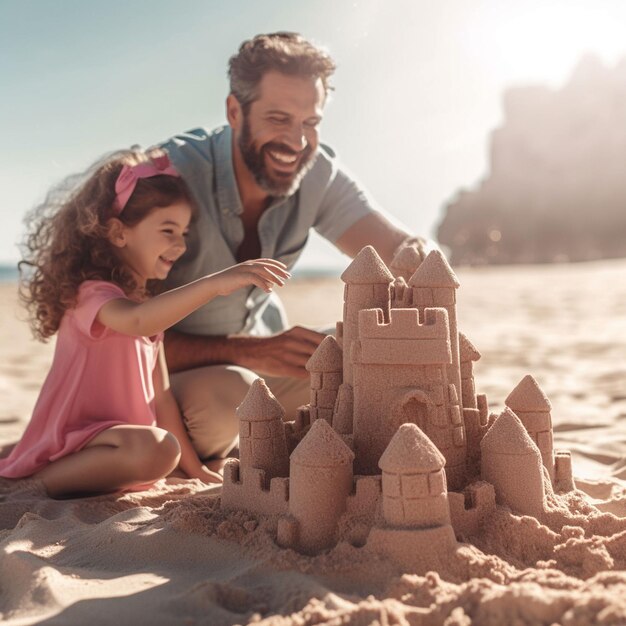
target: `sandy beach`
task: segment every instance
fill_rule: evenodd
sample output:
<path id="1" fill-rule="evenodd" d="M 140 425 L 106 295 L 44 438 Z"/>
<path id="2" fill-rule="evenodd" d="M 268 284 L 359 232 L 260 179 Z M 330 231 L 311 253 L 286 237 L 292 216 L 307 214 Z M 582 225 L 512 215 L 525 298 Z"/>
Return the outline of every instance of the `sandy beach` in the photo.
<path id="1" fill-rule="evenodd" d="M 476 391 L 487 394 L 491 411 L 499 412 L 507 395 L 526 374 L 532 374 L 551 401 L 556 448 L 571 449 L 577 490 L 567 495 L 567 511 L 555 505 L 545 524 L 499 507 L 482 532 L 460 547 L 457 564 L 418 576 L 382 559 L 374 564 L 346 542 L 321 555 L 310 558 L 274 545 L 268 523 L 248 513 L 226 513 L 219 508 L 219 488 L 208 488 L 197 481 L 174 479 L 159 482 L 152 490 L 132 494 L 60 501 L 48 499 L 37 482 L 0 480 L 0 619 L 8 625 L 47 624 L 209 624 L 314 625 L 402 625 L 443 624 L 450 626 L 521 624 L 580 626 L 588 624 L 626 624 L 626 286 L 626 260 L 582 264 L 459 269 L 458 313 L 459 327 L 483 355 L 475 367 Z M 12 283 L 0 285 L 0 446 L 16 441 L 23 430 L 52 357 L 53 345 L 32 341 Z M 294 280 L 282 292 L 291 322 L 318 327 L 341 318 L 343 285 L 339 279 Z"/>

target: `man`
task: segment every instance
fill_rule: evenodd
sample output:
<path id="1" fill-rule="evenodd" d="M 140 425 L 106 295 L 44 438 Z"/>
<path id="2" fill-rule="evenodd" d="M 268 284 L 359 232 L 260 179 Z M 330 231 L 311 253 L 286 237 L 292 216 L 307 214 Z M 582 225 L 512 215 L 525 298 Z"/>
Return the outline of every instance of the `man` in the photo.
<path id="1" fill-rule="evenodd" d="M 168 284 L 174 286 L 249 258 L 270 257 L 281 261 L 291 268 L 304 248 L 311 226 L 351 258 L 365 245 L 372 244 L 387 264 L 409 234 L 389 221 L 373 207 L 366 195 L 339 167 L 331 149 L 319 143 L 319 129 L 335 66 L 328 54 L 295 33 L 273 33 L 244 42 L 229 63 L 230 92 L 226 102 L 228 126 L 210 132 L 200 129 L 175 137 L 163 145 L 194 195 L 200 211 L 188 243 L 188 252 L 173 269 Z M 257 375 L 262 375 L 291 420 L 297 407 L 308 401 L 308 383 L 305 365 L 324 335 L 302 327 L 286 328 L 286 320 L 278 299 L 256 289 L 217 299 L 184 320 L 166 335 L 166 355 L 172 375 L 172 387 L 182 409 L 192 441 L 201 459 L 225 456 L 235 444 L 239 426 L 234 412 Z"/>

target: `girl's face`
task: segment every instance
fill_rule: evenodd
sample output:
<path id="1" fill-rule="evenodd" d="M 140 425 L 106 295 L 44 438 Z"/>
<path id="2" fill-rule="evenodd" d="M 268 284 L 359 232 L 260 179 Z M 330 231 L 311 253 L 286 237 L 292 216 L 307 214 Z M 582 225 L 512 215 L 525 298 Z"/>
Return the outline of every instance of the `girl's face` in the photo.
<path id="1" fill-rule="evenodd" d="M 154 209 L 141 221 L 132 227 L 123 225 L 118 238 L 112 242 L 119 248 L 119 253 L 122 260 L 133 274 L 139 286 L 144 288 L 148 279 L 165 279 L 174 263 L 186 250 L 185 237 L 187 233 L 192 214 L 191 208 L 186 201 L 182 200 L 171 205 Z"/>

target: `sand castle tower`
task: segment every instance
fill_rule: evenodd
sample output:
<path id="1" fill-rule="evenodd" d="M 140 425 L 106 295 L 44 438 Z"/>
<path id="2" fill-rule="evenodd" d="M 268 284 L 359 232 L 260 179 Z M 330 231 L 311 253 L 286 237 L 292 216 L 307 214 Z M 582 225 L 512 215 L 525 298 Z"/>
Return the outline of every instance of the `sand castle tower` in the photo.
<path id="1" fill-rule="evenodd" d="M 505 404 L 518 416 L 530 436 L 537 445 L 540 451 L 543 463 L 548 471 L 550 478 L 554 483 L 554 463 L 553 436 L 551 413 L 551 405 L 548 399 L 535 380 L 531 375 L 526 375 L 505 400 Z"/>
<path id="2" fill-rule="evenodd" d="M 259 378 L 254 381 L 243 401 L 237 409 L 236 413 L 240 421 L 240 467 L 244 473 L 246 468 L 262 469 L 265 473 L 266 482 L 275 477 L 288 476 L 289 468 L 289 458 L 283 421 L 285 413 L 283 408 L 273 395 L 263 380 Z"/>
<path id="3" fill-rule="evenodd" d="M 343 382 L 352 385 L 352 373 L 351 350 L 352 341 L 358 338 L 358 315 L 360 310 L 377 308 L 381 309 L 385 320 L 389 320 L 390 294 L 390 285 L 395 279 L 372 246 L 366 246 L 358 254 L 341 276 L 345 284 L 344 297 L 343 323 L 338 324 L 338 336 L 343 352 Z"/>
<path id="4" fill-rule="evenodd" d="M 467 462 L 468 472 L 470 476 L 480 473 L 480 442 L 486 431 L 488 420 L 488 409 L 485 395 L 476 396 L 473 368 L 473 362 L 478 361 L 481 357 L 480 353 L 463 333 L 459 333 L 459 343 L 461 386 L 461 396 L 463 416 L 467 439 Z"/>
<path id="5" fill-rule="evenodd" d="M 383 511 L 384 525 L 372 527 L 366 543 L 367 548 L 390 557 L 411 571 L 421 573 L 440 567 L 454 556 L 457 545 L 451 522 L 444 468 L 445 459 L 425 434 L 415 424 L 404 424 L 398 430 L 380 459 L 382 474 Z"/>
<path id="6" fill-rule="evenodd" d="M 486 433 L 481 443 L 481 473 L 482 479 L 492 484 L 495 489 L 497 502 L 510 507 L 514 512 L 541 518 L 545 494 L 542 461 L 539 450 L 516 415 L 506 407 Z"/>
<path id="7" fill-rule="evenodd" d="M 408 528 L 426 528 L 450 523 L 450 514 L 447 496 L 446 476 L 444 471 L 445 459 L 441 453 L 424 433 L 414 424 L 407 423 L 401 426 L 390 442 L 380 459 L 379 466 L 382 472 L 383 514 L 386 524 L 393 527 Z"/>
<path id="8" fill-rule="evenodd" d="M 448 315 L 449 334 L 451 357 L 447 366 L 447 383 L 454 388 L 449 389 L 448 400 L 451 405 L 459 405 L 450 407 L 451 421 L 455 424 L 453 444 L 445 452 L 448 482 L 452 489 L 462 488 L 466 481 L 466 461 L 467 447 L 465 427 L 461 416 L 461 388 L 459 338 L 456 309 L 456 291 L 460 285 L 459 281 L 442 253 L 438 250 L 433 250 L 425 258 L 408 282 L 410 293 L 410 305 L 418 310 L 423 317 L 426 309 L 432 307 L 444 308 Z M 439 442 L 435 441 L 436 445 L 441 449 Z M 458 418 L 455 412 L 459 412 Z"/>
<path id="9" fill-rule="evenodd" d="M 458 328 L 456 310 L 456 291 L 460 285 L 459 281 L 442 253 L 438 250 L 432 250 L 409 280 L 408 286 L 412 288 L 412 305 L 422 312 L 427 307 L 444 307 L 448 313 L 452 356 L 452 360 L 448 368 L 448 381 L 455 385 L 460 398 L 461 391 Z"/>
<path id="10" fill-rule="evenodd" d="M 306 368 L 310 373 L 311 396 L 309 413 L 311 421 L 321 418 L 325 419 L 328 423 L 332 423 L 333 411 L 336 402 L 338 390 L 342 382 L 343 358 L 341 349 L 334 336 L 326 336 L 306 364 Z"/>
<path id="11" fill-rule="evenodd" d="M 318 419 L 312 425 L 309 431 L 291 454 L 289 497 L 289 512 L 296 521 L 298 526 L 296 544 L 300 551 L 311 554 L 333 546 L 336 542 L 337 522 L 345 510 L 346 500 L 352 489 L 354 455 L 341 438 L 324 419 Z"/>
<path id="12" fill-rule="evenodd" d="M 473 363 L 480 359 L 481 355 L 475 347 L 463 333 L 459 333 L 459 349 L 460 363 L 461 385 L 461 396 L 463 409 L 477 409 L 477 402 L 473 370 Z"/>

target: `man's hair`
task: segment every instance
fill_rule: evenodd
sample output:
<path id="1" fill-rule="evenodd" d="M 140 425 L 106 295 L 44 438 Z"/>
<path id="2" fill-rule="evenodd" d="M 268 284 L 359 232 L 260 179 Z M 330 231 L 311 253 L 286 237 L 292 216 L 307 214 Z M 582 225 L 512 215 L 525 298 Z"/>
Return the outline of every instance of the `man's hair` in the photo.
<path id="1" fill-rule="evenodd" d="M 297 33 L 289 32 L 277 32 L 269 34 L 261 34 L 242 43 L 237 54 L 230 57 L 228 74 L 230 82 L 230 91 L 237 99 L 246 113 L 253 102 L 259 97 L 258 90 L 259 82 L 268 71 L 276 71 L 291 76 L 319 78 L 322 82 L 326 97 L 332 88 L 328 82 L 336 67 L 334 62 L 326 51 L 314 45 Z"/>

